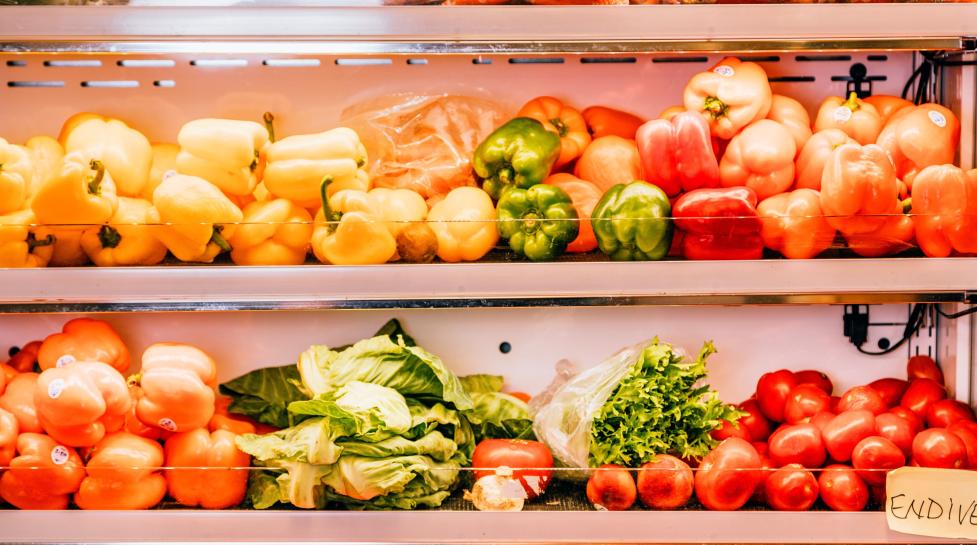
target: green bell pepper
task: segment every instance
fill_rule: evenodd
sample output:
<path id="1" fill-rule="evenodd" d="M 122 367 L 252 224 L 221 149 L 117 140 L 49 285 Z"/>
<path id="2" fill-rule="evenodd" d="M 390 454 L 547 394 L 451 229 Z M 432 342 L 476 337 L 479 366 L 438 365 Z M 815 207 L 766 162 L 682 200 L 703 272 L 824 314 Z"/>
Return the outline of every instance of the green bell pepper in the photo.
<path id="1" fill-rule="evenodd" d="M 658 187 L 643 181 L 635 181 L 629 184 L 618 184 L 610 188 L 593 209 L 591 221 L 600 249 L 613 260 L 659 260 L 666 256 L 670 248 L 673 228 L 670 216 L 671 208 L 667 195 Z"/>
<path id="2" fill-rule="evenodd" d="M 562 189 L 551 185 L 539 184 L 526 189 L 511 187 L 503 192 L 497 206 L 498 226 L 501 237 L 507 239 L 512 250 L 516 253 L 535 261 L 551 260 L 563 253 L 569 243 L 577 237 L 579 229 L 577 213 L 569 196 Z"/>
<path id="3" fill-rule="evenodd" d="M 475 172 L 482 181 L 482 188 L 495 200 L 499 199 L 504 190 L 509 187 L 528 188 L 540 183 L 547 177 L 561 150 L 560 137 L 554 133 L 546 130 L 540 122 L 534 119 L 521 117 L 510 120 L 490 134 L 475 150 L 472 163 Z"/>

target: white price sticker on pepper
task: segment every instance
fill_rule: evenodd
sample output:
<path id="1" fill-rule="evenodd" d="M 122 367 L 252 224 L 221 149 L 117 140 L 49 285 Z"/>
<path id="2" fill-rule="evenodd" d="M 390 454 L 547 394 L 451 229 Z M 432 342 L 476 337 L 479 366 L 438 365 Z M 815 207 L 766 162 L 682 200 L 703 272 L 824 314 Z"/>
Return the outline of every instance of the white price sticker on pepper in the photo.
<path id="1" fill-rule="evenodd" d="M 719 65 L 714 68 L 713 72 L 721 76 L 726 77 L 731 77 L 736 73 L 732 67 L 725 65 Z"/>
<path id="2" fill-rule="evenodd" d="M 888 473 L 886 484 L 886 519 L 890 529 L 899 532 L 930 537 L 977 540 L 977 471 L 927 468 L 904 467 Z"/>

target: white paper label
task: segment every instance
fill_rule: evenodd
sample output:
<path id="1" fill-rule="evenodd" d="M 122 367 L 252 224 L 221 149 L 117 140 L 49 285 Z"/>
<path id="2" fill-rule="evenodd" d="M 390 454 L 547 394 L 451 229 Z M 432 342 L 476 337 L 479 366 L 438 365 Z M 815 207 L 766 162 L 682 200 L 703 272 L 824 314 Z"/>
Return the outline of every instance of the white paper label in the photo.
<path id="1" fill-rule="evenodd" d="M 735 73 L 734 69 L 730 66 L 726 65 L 719 65 L 714 68 L 713 72 L 721 76 L 726 77 L 732 77 Z"/>
<path id="2" fill-rule="evenodd" d="M 63 379 L 54 379 L 48 386 L 47 392 L 50 399 L 56 399 L 60 396 L 63 391 L 65 387 L 65 383 Z"/>
<path id="3" fill-rule="evenodd" d="M 59 368 L 69 365 L 76 362 L 76 358 L 73 355 L 67 354 L 60 356 L 56 361 L 56 367 Z"/>
<path id="4" fill-rule="evenodd" d="M 937 111 L 931 110 L 928 113 L 929 119 L 937 126 L 940 128 L 945 128 L 947 124 L 946 117 L 941 113 Z"/>
<path id="5" fill-rule="evenodd" d="M 850 120 L 852 116 L 852 110 L 845 106 L 841 106 L 836 108 L 833 114 L 833 117 L 835 121 L 840 123 L 844 123 Z"/>
<path id="6" fill-rule="evenodd" d="M 69 456 L 69 452 L 67 448 L 58 444 L 57 446 L 52 449 L 51 454 L 51 459 L 54 464 L 58 465 L 62 465 L 67 462 Z"/>
<path id="7" fill-rule="evenodd" d="M 924 536 L 957 539 L 977 539 L 977 471 L 905 467 L 888 473 L 886 484 L 886 517 L 889 528 L 895 531 Z"/>
<path id="8" fill-rule="evenodd" d="M 163 417 L 158 422 L 159 427 L 168 431 L 174 432 L 178 429 L 175 423 L 172 419 Z"/>

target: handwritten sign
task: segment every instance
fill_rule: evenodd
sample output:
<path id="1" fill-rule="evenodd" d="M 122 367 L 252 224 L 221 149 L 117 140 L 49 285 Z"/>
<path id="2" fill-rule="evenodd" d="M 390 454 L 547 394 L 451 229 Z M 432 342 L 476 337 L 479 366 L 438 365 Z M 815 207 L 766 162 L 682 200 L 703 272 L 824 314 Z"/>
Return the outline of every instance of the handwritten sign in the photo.
<path id="1" fill-rule="evenodd" d="M 886 517 L 889 528 L 894 531 L 931 537 L 977 539 L 977 471 L 906 467 L 890 472 L 887 477 Z"/>

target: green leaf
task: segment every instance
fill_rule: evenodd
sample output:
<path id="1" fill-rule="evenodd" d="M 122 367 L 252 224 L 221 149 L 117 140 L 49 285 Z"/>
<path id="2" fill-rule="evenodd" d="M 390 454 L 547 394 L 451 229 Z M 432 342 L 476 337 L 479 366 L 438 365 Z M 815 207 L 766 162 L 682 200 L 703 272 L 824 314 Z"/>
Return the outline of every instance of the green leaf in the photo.
<path id="1" fill-rule="evenodd" d="M 342 420 L 350 423 L 347 435 L 353 435 L 365 441 L 377 441 L 407 432 L 412 426 L 412 415 L 405 399 L 397 390 L 378 385 L 354 381 L 340 388 L 335 394 L 326 394 L 315 399 L 296 402 L 289 405 L 289 411 L 294 414 L 325 417 L 329 420 Z"/>
<path id="2" fill-rule="evenodd" d="M 459 378 L 466 392 L 470 394 L 501 392 L 504 385 L 504 377 L 498 375 L 478 374 L 461 377 Z"/>
<path id="3" fill-rule="evenodd" d="M 283 366 L 258 369 L 220 385 L 220 392 L 233 398 L 228 411 L 235 414 L 243 414 L 263 423 L 280 428 L 284 428 L 290 425 L 287 409 L 288 403 L 309 398 L 299 387 L 301 380 L 296 366 L 292 364 Z"/>
<path id="4" fill-rule="evenodd" d="M 505 393 L 499 392 L 473 393 L 474 409 L 469 413 L 469 419 L 472 423 L 477 441 L 488 438 L 517 439 L 535 440 L 535 436 L 532 430 L 532 419 L 528 405 L 521 400 Z"/>

